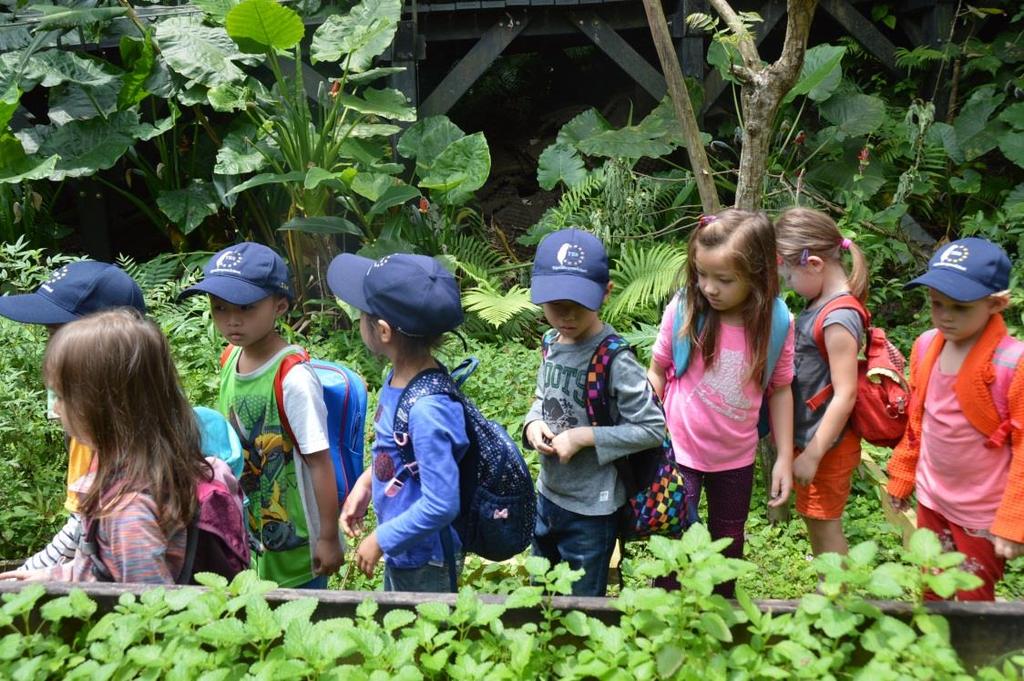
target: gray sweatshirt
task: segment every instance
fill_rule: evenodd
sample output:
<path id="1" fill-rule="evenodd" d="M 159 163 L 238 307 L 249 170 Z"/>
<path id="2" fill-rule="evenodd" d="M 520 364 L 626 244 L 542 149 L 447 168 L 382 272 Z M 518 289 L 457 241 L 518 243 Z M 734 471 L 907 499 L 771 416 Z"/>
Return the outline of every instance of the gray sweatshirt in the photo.
<path id="1" fill-rule="evenodd" d="M 665 421 L 663 413 L 656 403 L 644 369 L 630 352 L 620 352 L 610 366 L 609 394 L 612 420 L 619 425 L 594 428 L 596 446 L 582 449 L 566 464 L 561 464 L 556 456 L 540 455 L 541 471 L 537 490 L 548 499 L 564 509 L 586 516 L 606 515 L 615 512 L 625 501 L 624 487 L 618 479 L 614 461 L 629 454 L 660 445 L 665 435 Z M 525 425 L 542 418 L 556 435 L 569 428 L 590 426 L 585 406 L 587 372 L 594 352 L 601 340 L 615 331 L 606 323 L 597 335 L 576 344 L 552 343 L 539 369 L 534 402 L 525 419 Z"/>

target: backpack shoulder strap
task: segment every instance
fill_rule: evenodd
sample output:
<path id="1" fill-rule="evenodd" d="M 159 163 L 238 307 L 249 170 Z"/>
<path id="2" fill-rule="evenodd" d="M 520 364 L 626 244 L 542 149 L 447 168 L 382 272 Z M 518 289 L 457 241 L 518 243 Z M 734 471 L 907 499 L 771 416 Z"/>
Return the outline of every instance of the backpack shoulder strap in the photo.
<path id="1" fill-rule="evenodd" d="M 238 347 L 228 343 L 222 351 L 219 358 L 219 365 L 221 368 L 225 367 L 228 362 L 232 354 Z"/>
<path id="2" fill-rule="evenodd" d="M 672 353 L 675 378 L 681 377 L 687 369 L 690 361 L 692 346 L 689 337 L 681 337 L 680 333 L 685 326 L 685 299 L 685 290 L 681 289 L 675 298 L 676 306 L 673 318 L 672 333 Z M 699 317 L 697 321 L 698 333 L 702 332 L 705 321 L 704 317 Z"/>
<path id="3" fill-rule="evenodd" d="M 461 396 L 450 374 L 443 368 L 432 368 L 420 372 L 405 386 L 398 400 L 393 421 L 393 436 L 403 461 L 408 466 L 415 463 L 415 457 L 409 435 L 409 422 L 411 410 L 416 401 L 422 397 L 432 395 L 447 395 L 461 402 Z M 412 473 L 416 473 L 415 468 Z"/>
<path id="4" fill-rule="evenodd" d="M 791 322 L 791 315 L 788 307 L 782 297 L 776 297 L 773 302 L 768 353 L 766 360 L 765 369 L 762 378 L 762 389 L 766 389 L 769 385 L 789 333 Z"/>
<path id="5" fill-rule="evenodd" d="M 542 359 L 545 359 L 549 353 L 551 344 L 554 343 L 558 336 L 558 333 L 556 329 L 552 328 L 545 332 L 542 337 L 541 351 Z"/>
<path id="6" fill-rule="evenodd" d="M 824 324 L 828 315 L 839 309 L 855 309 L 860 316 L 866 333 L 871 321 L 871 317 L 861 300 L 850 294 L 845 294 L 828 301 L 819 312 L 815 320 L 813 328 L 813 338 L 821 356 L 827 358 L 827 350 L 824 337 Z"/>
<path id="7" fill-rule="evenodd" d="M 296 449 L 298 449 L 298 444 L 287 418 L 284 402 L 283 384 L 287 374 L 298 364 L 310 362 L 309 354 L 304 349 L 288 355 L 281 361 L 274 378 L 274 393 L 282 427 Z"/>
<path id="8" fill-rule="evenodd" d="M 613 332 L 601 340 L 591 358 L 587 373 L 585 405 L 589 420 L 592 426 L 604 426 L 611 425 L 610 396 L 610 376 L 612 361 L 621 351 L 630 351 L 631 347 L 624 339 Z"/>
<path id="9" fill-rule="evenodd" d="M 87 519 L 83 517 L 83 534 L 80 540 L 78 550 L 88 557 L 91 565 L 91 571 L 96 580 L 102 582 L 114 582 L 113 574 L 107 569 L 100 556 L 98 536 L 99 524 L 99 519 Z"/>

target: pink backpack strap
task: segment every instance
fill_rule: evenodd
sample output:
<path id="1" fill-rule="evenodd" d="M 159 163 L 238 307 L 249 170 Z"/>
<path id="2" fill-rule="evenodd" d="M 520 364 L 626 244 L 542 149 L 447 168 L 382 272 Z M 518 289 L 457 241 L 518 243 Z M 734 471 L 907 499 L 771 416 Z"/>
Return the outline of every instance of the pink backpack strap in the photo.
<path id="1" fill-rule="evenodd" d="M 287 419 L 284 404 L 283 383 L 288 372 L 297 364 L 310 362 L 309 354 L 304 350 L 299 350 L 284 357 L 278 368 L 274 381 L 274 391 L 281 424 L 283 429 L 292 442 L 293 447 L 298 448 L 298 443 Z"/>
<path id="2" fill-rule="evenodd" d="M 996 377 L 991 389 L 993 399 L 1001 422 L 999 428 L 991 434 L 985 446 L 991 448 L 999 448 L 1005 444 L 1006 439 L 1015 428 L 1019 430 L 1024 424 L 1015 424 L 1010 418 L 1009 391 L 1018 364 L 1024 352 L 1024 343 L 1007 334 L 1000 342 L 992 356 L 991 363 Z"/>

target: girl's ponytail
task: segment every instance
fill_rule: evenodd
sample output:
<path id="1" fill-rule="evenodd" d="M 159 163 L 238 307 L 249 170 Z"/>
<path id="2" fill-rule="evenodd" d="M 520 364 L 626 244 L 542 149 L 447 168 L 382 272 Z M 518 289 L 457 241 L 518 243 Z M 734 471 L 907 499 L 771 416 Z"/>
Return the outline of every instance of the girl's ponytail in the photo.
<path id="1" fill-rule="evenodd" d="M 856 297 L 863 302 L 867 301 L 869 282 L 869 267 L 865 256 L 862 250 L 852 241 L 846 240 L 850 243 L 847 248 L 850 252 L 852 260 L 852 266 L 847 278 L 851 293 Z"/>

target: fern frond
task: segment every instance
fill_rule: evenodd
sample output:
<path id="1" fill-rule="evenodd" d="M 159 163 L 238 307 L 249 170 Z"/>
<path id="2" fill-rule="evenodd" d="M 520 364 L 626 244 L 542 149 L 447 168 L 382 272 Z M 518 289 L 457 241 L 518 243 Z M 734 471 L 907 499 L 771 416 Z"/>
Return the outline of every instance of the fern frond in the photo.
<path id="1" fill-rule="evenodd" d="M 482 320 L 495 327 L 499 327 L 521 314 L 526 313 L 536 314 L 539 308 L 530 301 L 530 290 L 516 285 L 512 286 L 507 292 L 503 293 L 486 284 L 466 290 L 463 294 L 462 302 L 465 309 L 478 315 Z"/>
<path id="2" fill-rule="evenodd" d="M 676 275 L 686 263 L 686 253 L 680 246 L 670 243 L 647 244 L 641 245 L 634 242 L 625 244 L 611 271 L 611 279 L 614 284 L 612 298 L 606 308 L 606 314 L 609 319 L 624 319 L 632 317 L 636 312 L 645 311 L 667 300 L 673 292 Z"/>

